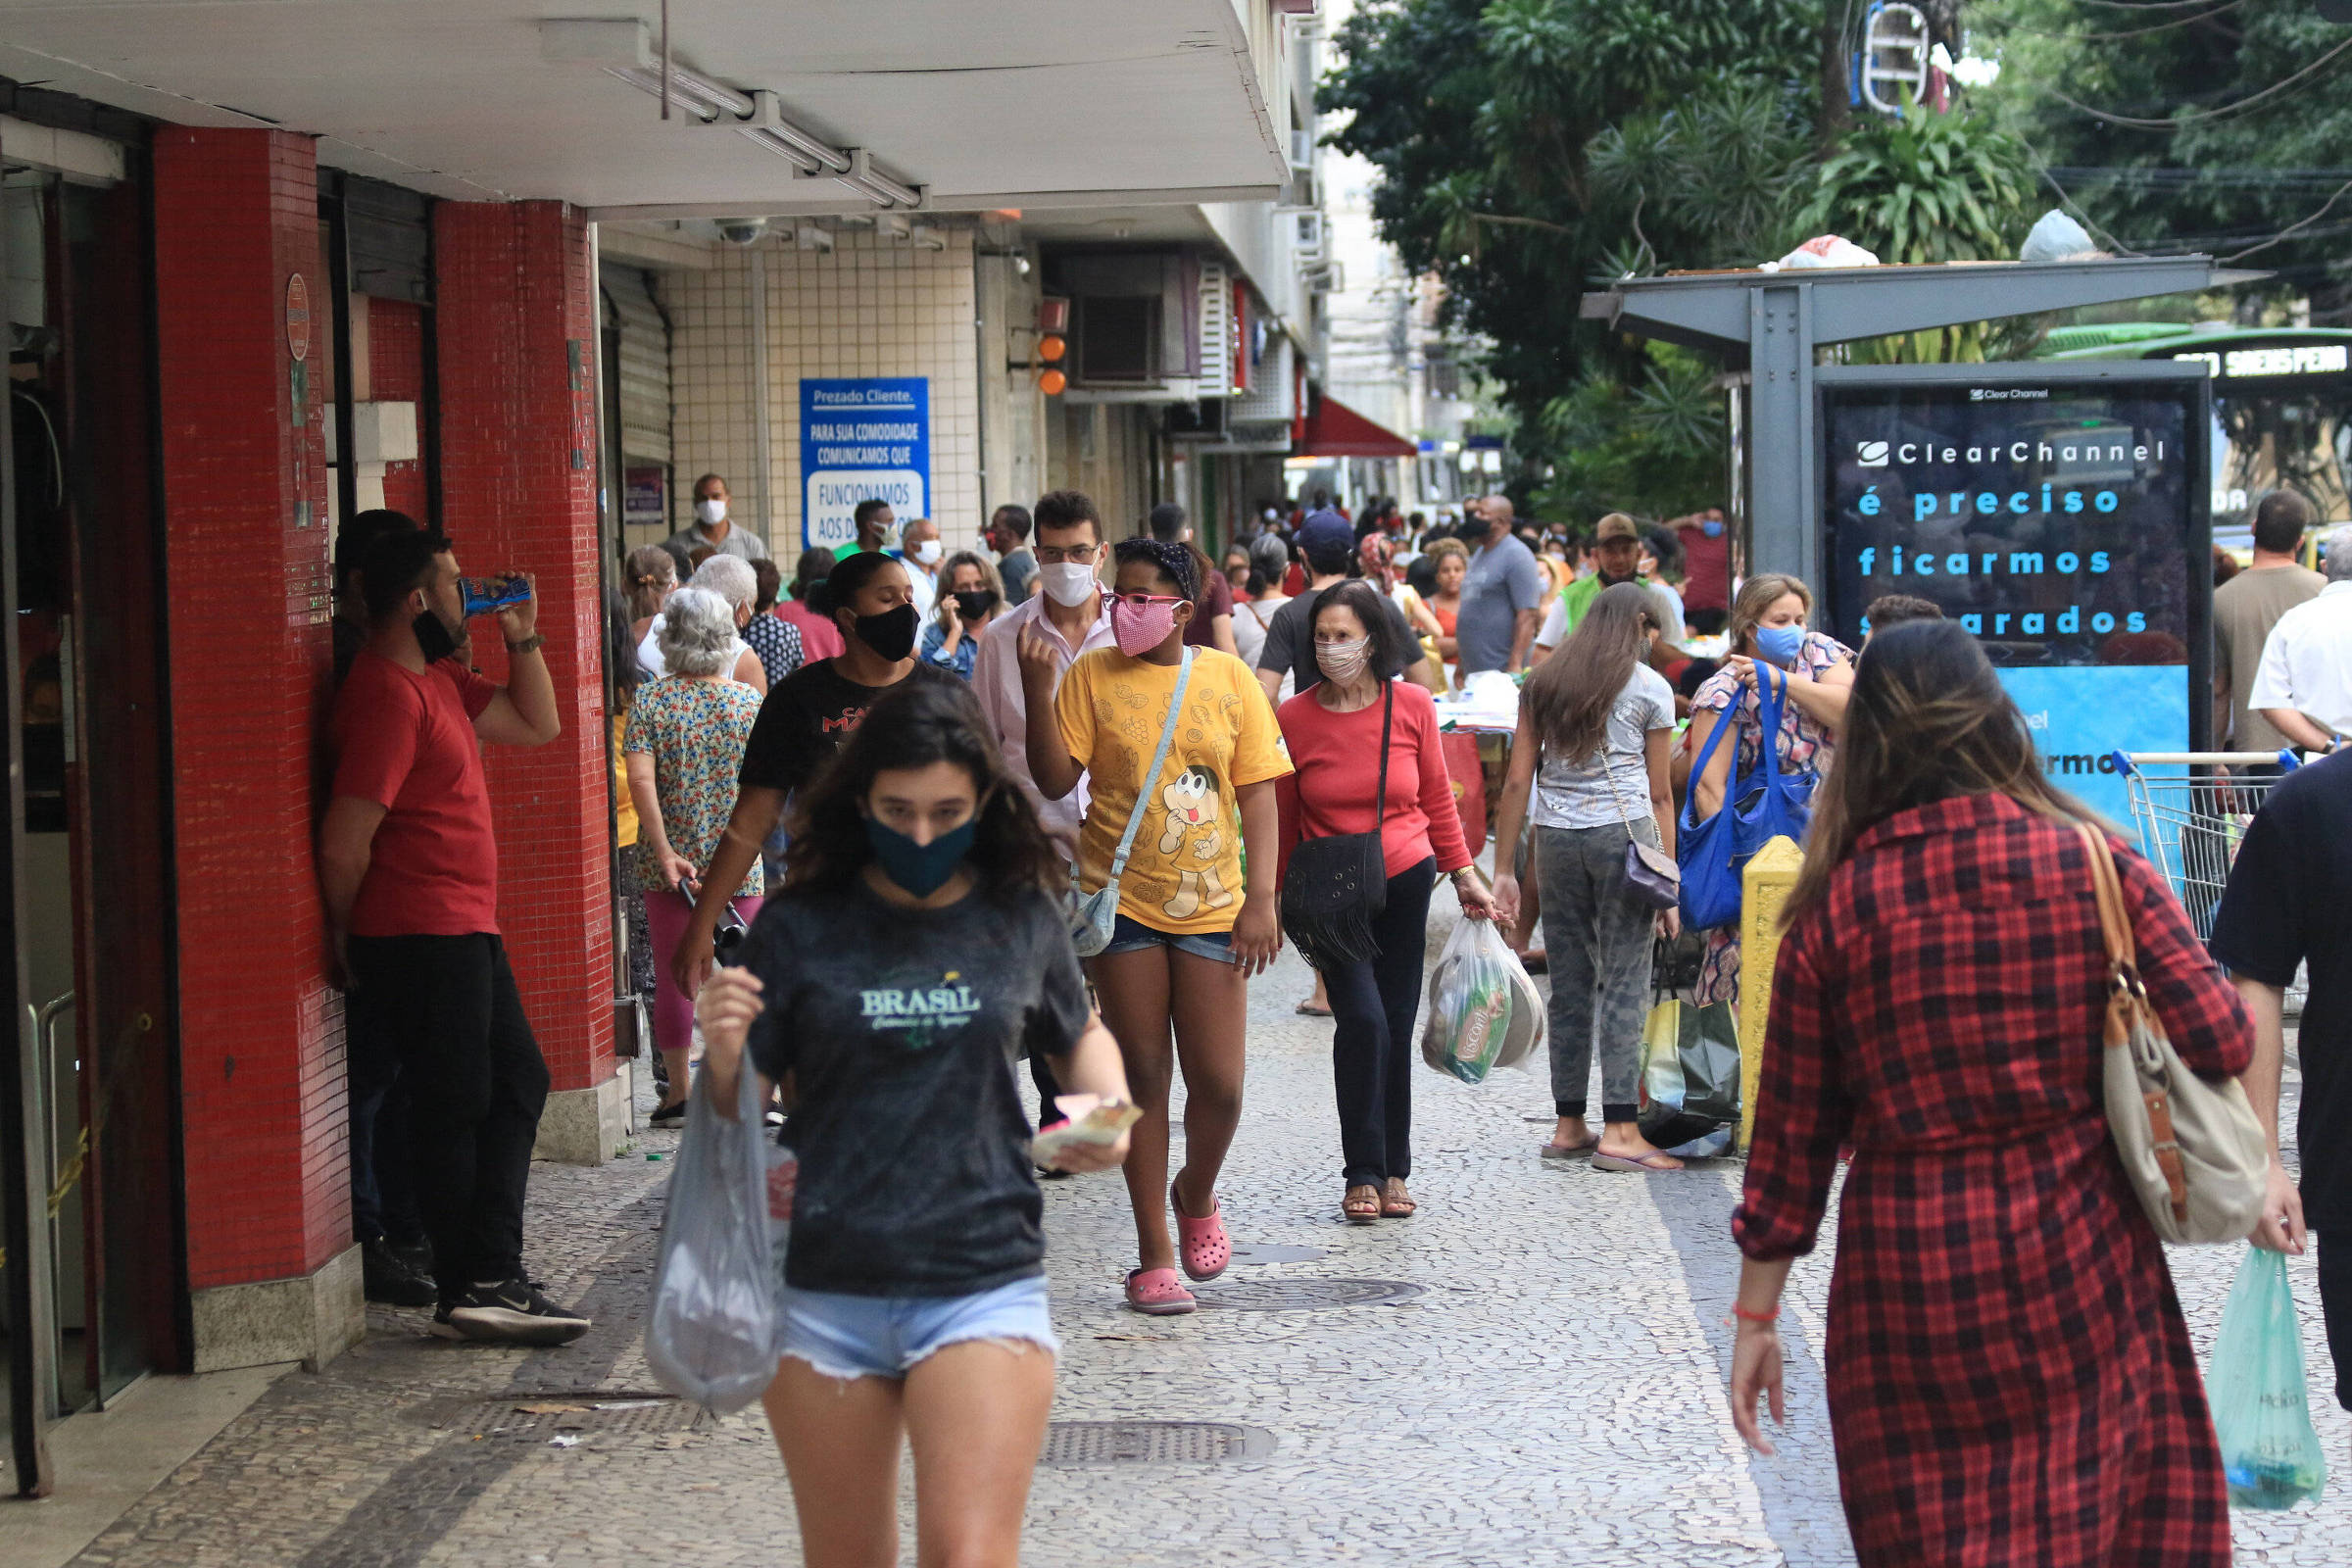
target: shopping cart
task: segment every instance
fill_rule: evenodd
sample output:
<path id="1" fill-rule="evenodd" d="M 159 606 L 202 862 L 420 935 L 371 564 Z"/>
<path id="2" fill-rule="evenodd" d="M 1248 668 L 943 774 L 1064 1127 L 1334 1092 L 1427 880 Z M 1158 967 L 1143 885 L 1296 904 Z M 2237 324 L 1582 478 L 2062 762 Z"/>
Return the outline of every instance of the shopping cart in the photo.
<path id="1" fill-rule="evenodd" d="M 2115 753 L 2116 769 L 2125 776 L 2131 809 L 2144 856 L 2171 881 L 2200 938 L 2209 940 L 2230 865 L 2246 827 L 2279 778 L 2300 765 L 2293 752 L 2274 753 Z M 2300 975 L 2287 1000 L 2290 1012 L 2299 1012 L 2304 988 Z"/>

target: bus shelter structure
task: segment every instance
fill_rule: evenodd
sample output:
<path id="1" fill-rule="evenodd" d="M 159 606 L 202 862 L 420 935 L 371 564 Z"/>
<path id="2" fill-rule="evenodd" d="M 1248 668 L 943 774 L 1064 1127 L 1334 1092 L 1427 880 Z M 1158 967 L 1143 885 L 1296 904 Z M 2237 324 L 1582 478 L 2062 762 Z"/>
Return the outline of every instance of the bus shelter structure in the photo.
<path id="1" fill-rule="evenodd" d="M 1823 566 L 1815 367 L 1819 349 L 1839 343 L 2009 317 L 2195 291 L 2262 274 L 2219 271 L 2209 256 L 2034 263 L 1989 263 L 1710 272 L 1624 279 L 1582 298 L 1580 315 L 1619 329 L 1712 352 L 1748 372 L 1745 418 L 1733 421 L 1748 462 L 1748 570 L 1789 572 L 1808 582 L 1822 581 Z"/>

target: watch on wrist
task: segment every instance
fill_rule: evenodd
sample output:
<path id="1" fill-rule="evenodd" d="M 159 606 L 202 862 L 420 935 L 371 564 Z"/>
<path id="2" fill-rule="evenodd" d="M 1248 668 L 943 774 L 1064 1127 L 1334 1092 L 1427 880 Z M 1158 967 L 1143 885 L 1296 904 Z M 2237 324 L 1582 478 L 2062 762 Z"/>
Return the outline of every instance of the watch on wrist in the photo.
<path id="1" fill-rule="evenodd" d="M 506 644 L 507 649 L 511 655 L 519 655 L 539 651 L 547 641 L 544 634 L 533 633 L 530 637 L 519 640 L 509 640 Z"/>

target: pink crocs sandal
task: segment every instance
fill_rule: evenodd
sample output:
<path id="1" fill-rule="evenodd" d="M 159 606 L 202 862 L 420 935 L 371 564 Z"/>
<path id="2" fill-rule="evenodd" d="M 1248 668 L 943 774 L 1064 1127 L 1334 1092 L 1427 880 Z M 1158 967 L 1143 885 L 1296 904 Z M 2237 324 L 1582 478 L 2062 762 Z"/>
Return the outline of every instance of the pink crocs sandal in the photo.
<path id="1" fill-rule="evenodd" d="M 1194 1312 L 1198 1306 L 1195 1298 L 1182 1283 L 1174 1269 L 1132 1270 L 1126 1277 L 1125 1292 L 1127 1303 L 1133 1310 L 1146 1315 L 1182 1315 Z"/>
<path id="2" fill-rule="evenodd" d="M 1185 1214 L 1177 1200 L 1175 1184 L 1171 1183 L 1170 1201 L 1176 1217 L 1180 1257 L 1184 1272 L 1196 1281 L 1209 1281 L 1224 1272 L 1231 1260 L 1231 1244 L 1221 1219 L 1221 1204 L 1212 1197 L 1212 1211 L 1205 1217 L 1196 1219 Z"/>

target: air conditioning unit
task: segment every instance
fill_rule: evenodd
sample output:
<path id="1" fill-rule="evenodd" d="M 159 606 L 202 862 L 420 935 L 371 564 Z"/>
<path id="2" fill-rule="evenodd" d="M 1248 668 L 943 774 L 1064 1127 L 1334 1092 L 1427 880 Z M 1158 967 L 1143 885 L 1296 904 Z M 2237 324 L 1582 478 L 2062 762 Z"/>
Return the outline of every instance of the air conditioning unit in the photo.
<path id="1" fill-rule="evenodd" d="M 1233 294 L 1231 274 L 1222 262 L 1203 262 L 1200 267 L 1198 322 L 1199 379 L 1203 386 L 1222 389 L 1231 385 L 1236 378 L 1233 358 Z"/>
<path id="2" fill-rule="evenodd" d="M 1196 277 L 1184 255 L 1174 250 L 1049 254 L 1047 284 L 1055 299 L 1068 299 L 1072 391 L 1098 387 L 1107 393 L 1138 392 L 1189 379 L 1198 350 Z"/>
<path id="3" fill-rule="evenodd" d="M 1170 404 L 1166 409 L 1164 433 L 1169 440 L 1222 442 L 1228 431 L 1228 402 L 1224 399 L 1202 399 Z"/>
<path id="4" fill-rule="evenodd" d="M 1324 215 L 1318 210 L 1292 214 L 1295 228 L 1294 249 L 1303 256 L 1320 256 L 1325 251 L 1326 227 Z"/>
<path id="5" fill-rule="evenodd" d="M 1306 171 L 1312 168 L 1315 139 L 1313 130 L 1304 128 L 1292 128 L 1289 164 L 1294 171 Z"/>

